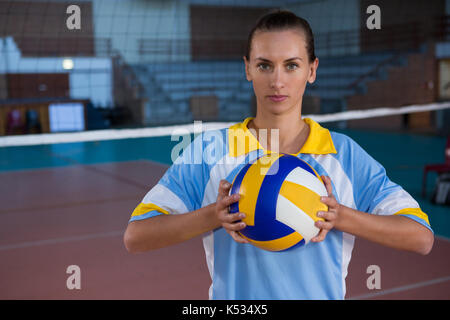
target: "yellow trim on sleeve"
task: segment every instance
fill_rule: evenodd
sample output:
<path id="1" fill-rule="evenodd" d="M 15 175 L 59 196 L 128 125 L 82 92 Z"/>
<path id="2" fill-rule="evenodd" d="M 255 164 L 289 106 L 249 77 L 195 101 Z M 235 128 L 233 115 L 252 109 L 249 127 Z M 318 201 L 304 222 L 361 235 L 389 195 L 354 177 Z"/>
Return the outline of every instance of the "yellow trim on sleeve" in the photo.
<path id="1" fill-rule="evenodd" d="M 429 225 L 430 225 L 429 220 L 427 214 L 423 212 L 420 208 L 405 208 L 393 214 L 396 215 L 410 215 L 415 216 L 423 220 Z"/>
<path id="2" fill-rule="evenodd" d="M 150 203 L 148 204 L 140 203 L 134 210 L 131 216 L 131 217 L 138 216 L 142 215 L 151 211 L 157 210 L 155 211 L 161 212 L 165 214 L 171 214 L 166 210 L 165 210 L 154 204 Z"/>

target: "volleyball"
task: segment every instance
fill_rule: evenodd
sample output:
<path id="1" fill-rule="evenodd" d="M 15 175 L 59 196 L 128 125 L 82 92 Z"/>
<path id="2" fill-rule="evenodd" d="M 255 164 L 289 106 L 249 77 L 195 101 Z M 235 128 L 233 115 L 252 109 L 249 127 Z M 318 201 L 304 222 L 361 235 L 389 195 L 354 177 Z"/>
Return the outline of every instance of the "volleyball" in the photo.
<path id="1" fill-rule="evenodd" d="M 326 188 L 320 176 L 308 163 L 295 156 L 277 153 L 270 153 L 259 157 L 243 167 L 235 177 L 229 194 L 239 194 L 241 199 L 230 206 L 230 213 L 243 212 L 246 216 L 242 221 L 246 223 L 246 227 L 239 232 L 241 236 L 247 239 L 250 243 L 259 248 L 271 251 L 281 251 L 308 244 L 311 239 L 318 234 L 319 230 L 314 224 L 316 220 L 324 220 L 316 216 L 318 211 L 328 211 L 327 206 L 320 201 L 320 196 L 327 196 Z"/>

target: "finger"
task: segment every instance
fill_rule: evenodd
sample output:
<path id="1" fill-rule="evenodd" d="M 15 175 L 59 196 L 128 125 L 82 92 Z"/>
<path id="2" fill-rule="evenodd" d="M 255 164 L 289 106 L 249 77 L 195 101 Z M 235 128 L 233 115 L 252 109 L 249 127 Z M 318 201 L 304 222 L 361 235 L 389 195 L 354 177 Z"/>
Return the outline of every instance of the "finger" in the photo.
<path id="1" fill-rule="evenodd" d="M 328 230 L 322 229 L 317 236 L 311 239 L 311 242 L 320 242 L 324 240 L 325 239 L 328 232 Z"/>
<path id="2" fill-rule="evenodd" d="M 246 226 L 247 225 L 243 222 L 239 222 L 231 223 L 223 222 L 222 225 L 227 231 L 239 231 L 245 228 Z"/>
<path id="3" fill-rule="evenodd" d="M 229 192 L 229 190 L 231 187 L 231 185 L 227 180 L 223 179 L 221 181 L 220 179 L 218 195 L 219 197 L 223 197 L 228 196 Z"/>
<path id="4" fill-rule="evenodd" d="M 321 202 L 325 204 L 329 207 L 333 207 L 336 206 L 337 202 L 335 198 L 333 197 L 335 196 L 331 196 L 325 197 L 325 196 L 320 198 Z"/>
<path id="5" fill-rule="evenodd" d="M 331 179 L 327 176 L 322 175 L 321 177 L 324 182 L 328 195 L 331 196 L 333 195 L 332 190 L 332 186 Z"/>
<path id="6" fill-rule="evenodd" d="M 245 214 L 240 212 L 231 214 L 227 212 L 227 213 L 220 216 L 219 219 L 220 219 L 222 223 L 234 223 L 239 221 L 245 218 Z"/>
<path id="7" fill-rule="evenodd" d="M 318 228 L 326 230 L 330 230 L 334 227 L 334 223 L 327 221 L 323 221 L 319 220 L 315 222 L 314 225 Z"/>
<path id="8" fill-rule="evenodd" d="M 232 231 L 229 232 L 229 233 L 234 240 L 239 243 L 249 243 L 249 241 L 241 236 L 238 232 Z"/>
<path id="9" fill-rule="evenodd" d="M 336 219 L 336 213 L 332 211 L 318 211 L 316 215 L 317 215 L 317 217 L 324 219 L 326 221 L 330 221 L 334 222 Z"/>
<path id="10" fill-rule="evenodd" d="M 240 195 L 238 194 L 234 194 L 229 196 L 228 195 L 223 197 L 220 201 L 220 208 L 226 208 L 232 204 L 240 200 Z"/>

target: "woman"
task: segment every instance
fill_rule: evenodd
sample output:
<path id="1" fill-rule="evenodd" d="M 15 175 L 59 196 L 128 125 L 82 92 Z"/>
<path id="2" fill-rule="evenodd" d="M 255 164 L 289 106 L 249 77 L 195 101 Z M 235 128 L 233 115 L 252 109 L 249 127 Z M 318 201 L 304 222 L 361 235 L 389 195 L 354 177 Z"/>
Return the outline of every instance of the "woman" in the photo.
<path id="1" fill-rule="evenodd" d="M 383 167 L 352 140 L 344 135 L 329 131 L 310 119 L 301 119 L 302 98 L 307 84 L 315 81 L 319 60 L 315 57 L 313 35 L 307 22 L 288 11 L 277 11 L 262 17 L 250 33 L 247 53 L 244 58 L 247 80 L 252 81 L 257 101 L 257 113 L 255 118 L 249 118 L 229 128 L 199 136 L 173 164 L 159 182 L 146 196 L 133 213 L 124 237 L 125 245 L 130 252 L 141 252 L 174 244 L 202 234 L 208 266 L 212 280 L 209 294 L 211 299 L 343 299 L 345 295 L 345 280 L 355 235 L 389 247 L 425 254 L 430 253 L 434 238 L 427 217 L 407 192 L 389 180 Z M 245 213 L 229 214 L 229 205 L 237 201 L 239 196 L 229 196 L 230 183 L 242 167 L 262 153 L 275 148 L 278 152 L 293 154 L 306 161 L 323 177 L 329 195 L 321 200 L 330 207 L 328 211 L 316 213 L 325 220 L 316 222 L 321 231 L 308 245 L 281 252 L 264 251 L 249 244 L 237 232 L 246 226 L 241 220 Z M 270 136 L 264 139 L 258 133 L 263 128 Z M 203 155 L 202 162 L 191 161 L 199 154 Z M 279 139 L 270 139 L 274 131 Z M 216 152 L 204 152 L 212 149 Z"/>

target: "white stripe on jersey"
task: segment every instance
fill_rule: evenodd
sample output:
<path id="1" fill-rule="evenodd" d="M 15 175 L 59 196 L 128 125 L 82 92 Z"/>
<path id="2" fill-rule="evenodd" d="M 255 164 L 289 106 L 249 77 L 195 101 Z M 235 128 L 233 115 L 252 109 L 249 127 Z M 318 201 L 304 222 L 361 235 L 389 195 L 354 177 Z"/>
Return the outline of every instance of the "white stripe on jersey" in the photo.
<path id="1" fill-rule="evenodd" d="M 156 205 L 167 211 L 172 214 L 179 214 L 188 212 L 187 208 L 183 201 L 174 193 L 169 189 L 161 184 L 157 184 L 148 192 L 142 201 L 142 203 L 147 204 L 151 203 Z"/>
<path id="2" fill-rule="evenodd" d="M 312 155 L 313 158 L 323 167 L 330 177 L 336 189 L 335 191 L 338 196 L 340 204 L 356 209 L 355 201 L 353 195 L 353 186 L 350 180 L 344 171 L 339 161 L 331 155 Z M 345 280 L 348 273 L 348 266 L 350 261 L 355 239 L 353 235 L 343 232 L 342 262 L 341 269 L 343 293 L 343 297 L 345 297 L 346 291 L 346 285 Z"/>
<path id="3" fill-rule="evenodd" d="M 206 186 L 202 203 L 202 208 L 212 203 L 216 202 L 218 193 L 219 184 L 220 180 L 227 176 L 235 169 L 237 165 L 242 164 L 245 160 L 246 156 L 245 155 L 238 157 L 230 157 L 229 155 L 225 155 L 210 171 L 210 177 Z M 213 232 L 211 231 L 203 235 L 203 243 L 207 264 L 211 279 L 213 279 L 214 263 L 214 239 Z M 209 289 L 209 299 L 212 299 L 213 287 L 213 282 Z"/>
<path id="4" fill-rule="evenodd" d="M 403 209 L 408 208 L 419 208 L 419 204 L 411 197 L 409 193 L 404 190 L 405 189 L 400 188 L 399 190 L 390 194 L 385 198 L 378 204 L 376 206 L 372 211 L 373 214 L 380 215 L 391 215 Z"/>

